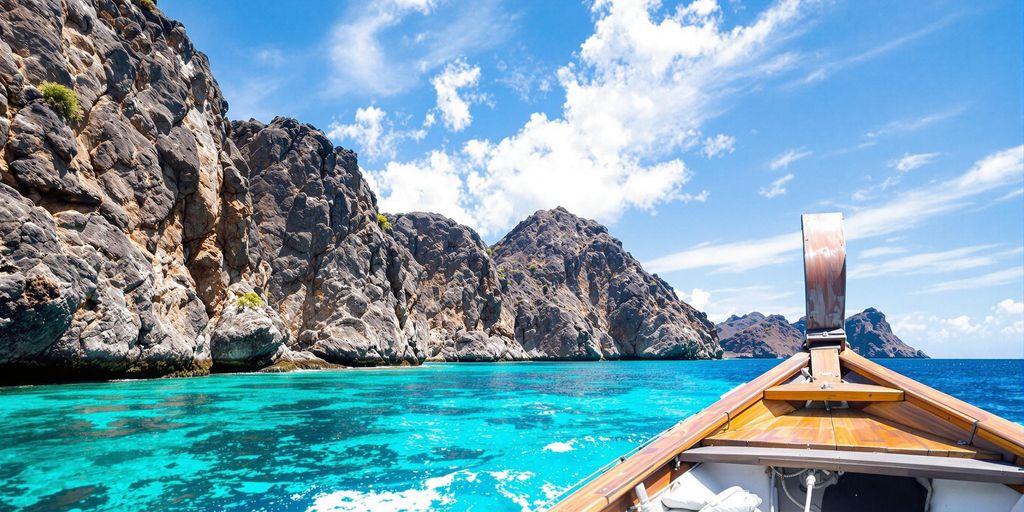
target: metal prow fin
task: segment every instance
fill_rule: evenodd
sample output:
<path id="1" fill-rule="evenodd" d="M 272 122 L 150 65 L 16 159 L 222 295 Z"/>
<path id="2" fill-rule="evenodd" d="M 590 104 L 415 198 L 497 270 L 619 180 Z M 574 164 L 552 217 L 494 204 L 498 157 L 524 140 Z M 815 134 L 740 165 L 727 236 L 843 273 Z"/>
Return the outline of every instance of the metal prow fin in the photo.
<path id="1" fill-rule="evenodd" d="M 841 351 L 846 348 L 846 334 L 844 329 L 846 277 L 846 249 L 842 214 L 838 213 L 802 214 L 806 312 L 805 347 L 809 350 L 816 348 L 835 347 Z"/>

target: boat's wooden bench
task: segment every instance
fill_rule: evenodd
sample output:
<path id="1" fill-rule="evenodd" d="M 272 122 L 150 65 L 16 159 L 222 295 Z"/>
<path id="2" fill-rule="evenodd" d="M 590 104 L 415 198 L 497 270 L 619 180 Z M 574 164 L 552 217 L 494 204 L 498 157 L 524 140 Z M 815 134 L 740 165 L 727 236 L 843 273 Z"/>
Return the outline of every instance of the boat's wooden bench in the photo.
<path id="1" fill-rule="evenodd" d="M 765 389 L 764 398 L 771 400 L 787 400 L 802 401 L 806 400 L 819 401 L 837 401 L 876 402 L 903 401 L 905 393 L 901 390 L 876 385 L 844 382 L 826 383 L 816 381 L 785 384 Z"/>
<path id="2" fill-rule="evenodd" d="M 690 463 L 709 462 L 760 465 L 788 468 L 806 468 L 897 476 L 907 476 L 988 482 L 1016 485 L 1024 484 L 1024 469 L 1007 464 L 981 460 L 873 452 L 782 448 L 763 448 L 720 446 L 708 446 L 685 450 L 680 456 L 681 461 Z"/>

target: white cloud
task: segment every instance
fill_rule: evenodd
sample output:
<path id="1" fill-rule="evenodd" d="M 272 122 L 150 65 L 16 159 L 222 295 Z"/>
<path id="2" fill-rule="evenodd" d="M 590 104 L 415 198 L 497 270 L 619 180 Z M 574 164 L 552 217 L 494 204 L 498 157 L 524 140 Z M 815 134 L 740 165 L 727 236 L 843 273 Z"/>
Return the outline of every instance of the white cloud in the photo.
<path id="1" fill-rule="evenodd" d="M 859 253 L 860 258 L 867 259 L 890 255 L 906 253 L 907 249 L 900 247 L 893 247 L 883 246 L 864 250 Z"/>
<path id="2" fill-rule="evenodd" d="M 847 217 L 846 224 L 847 241 L 890 234 L 914 227 L 938 215 L 962 209 L 977 195 L 1009 185 L 1017 186 L 1024 175 L 1024 146 L 1018 146 L 991 154 L 978 161 L 965 173 L 948 180 L 905 192 L 898 195 L 888 202 L 873 207 L 862 209 Z M 657 258 L 644 265 L 653 272 L 662 273 L 677 270 L 711 267 L 731 271 L 742 271 L 791 260 L 798 256 L 802 241 L 799 231 L 786 234 L 752 240 L 719 244 L 701 244 L 693 248 Z"/>
<path id="3" fill-rule="evenodd" d="M 693 305 L 699 301 L 702 307 L 697 308 L 707 313 L 709 320 L 716 323 L 723 321 L 732 315 L 742 315 L 755 311 L 759 311 L 765 314 L 781 314 L 791 321 L 795 320 L 803 315 L 803 306 L 795 291 L 779 291 L 771 286 L 763 285 L 753 285 L 735 288 L 723 288 L 706 291 L 696 287 L 690 294 L 683 293 L 683 300 Z"/>
<path id="4" fill-rule="evenodd" d="M 1024 302 L 1018 301 L 1011 299 L 1005 299 L 997 304 L 993 309 L 999 314 L 1014 315 L 1020 316 L 1024 315 Z"/>
<path id="5" fill-rule="evenodd" d="M 472 212 L 473 226 L 486 235 L 501 230 L 538 209 L 562 205 L 575 213 L 611 224 L 627 209 L 650 211 L 669 201 L 706 200 L 706 192 L 695 194 L 682 190 L 692 174 L 682 160 L 668 155 L 701 144 L 701 124 L 724 110 L 723 103 L 763 77 L 757 64 L 772 58 L 774 46 L 800 13 L 798 0 L 785 0 L 759 14 L 749 26 L 722 27 L 717 3 L 702 1 L 684 9 L 663 13 L 659 3 L 609 0 L 594 2 L 595 31 L 581 46 L 577 61 L 558 69 L 558 83 L 566 93 L 560 118 L 535 112 L 516 133 L 496 141 L 474 139 L 447 157 L 464 181 L 466 194 L 454 205 Z M 390 193 L 401 193 L 402 183 L 395 183 Z"/>
<path id="6" fill-rule="evenodd" d="M 769 163 L 769 168 L 772 170 L 787 169 L 790 164 L 807 157 L 814 153 L 799 147 L 798 149 L 791 149 L 779 155 Z"/>
<path id="7" fill-rule="evenodd" d="M 930 114 L 916 118 L 897 120 L 891 122 L 880 128 L 866 133 L 865 137 L 870 140 L 890 135 L 913 132 L 918 131 L 945 120 L 958 116 L 966 110 L 966 106 L 958 106 L 947 110 Z"/>
<path id="8" fill-rule="evenodd" d="M 793 174 L 788 174 L 771 182 L 770 186 L 766 188 L 761 188 L 758 193 L 762 196 L 770 199 L 778 196 L 786 194 L 787 190 L 784 186 L 795 177 Z"/>
<path id="9" fill-rule="evenodd" d="M 725 134 L 718 134 L 717 136 L 705 138 L 701 152 L 705 157 L 710 158 L 718 156 L 723 156 L 734 151 L 735 138 Z"/>
<path id="10" fill-rule="evenodd" d="M 370 106 L 356 109 L 354 124 L 341 124 L 333 121 L 328 127 L 327 136 L 338 143 L 355 142 L 355 148 L 360 154 L 371 160 L 393 157 L 395 153 L 397 144 L 403 139 L 421 140 L 426 134 L 425 129 L 415 130 L 396 130 L 393 123 L 388 119 L 387 112 L 375 106 Z"/>
<path id="11" fill-rule="evenodd" d="M 467 99 L 472 100 L 472 96 L 465 98 L 460 95 L 460 89 L 472 89 L 478 84 L 481 72 L 479 67 L 469 65 L 463 60 L 459 59 L 448 64 L 441 73 L 431 80 L 437 95 L 437 108 L 441 113 L 445 126 L 450 130 L 456 132 L 463 130 L 470 125 L 472 118 Z"/>
<path id="12" fill-rule="evenodd" d="M 455 4 L 440 3 L 435 0 L 385 0 L 369 3 L 358 3 L 349 9 L 340 22 L 333 27 L 326 51 L 330 59 L 332 70 L 327 92 L 335 95 L 356 94 L 368 97 L 386 96 L 401 92 L 418 83 L 423 76 L 458 56 L 481 52 L 503 42 L 510 32 L 507 22 L 508 15 L 501 11 L 498 0 L 482 0 Z M 415 29 L 408 25 L 416 21 Z"/>
<path id="13" fill-rule="evenodd" d="M 888 317 L 893 329 L 894 333 L 913 346 L 922 348 L 931 355 L 936 355 L 941 350 L 943 357 L 983 356 L 994 357 L 1024 357 L 1024 346 L 1021 342 L 1024 331 L 1024 303 L 1007 298 L 991 308 L 993 314 L 981 315 L 968 315 L 964 314 L 948 317 L 918 312 L 902 315 L 893 314 Z M 951 341 L 953 345 L 945 345 Z"/>
<path id="14" fill-rule="evenodd" d="M 890 166 L 902 172 L 909 171 L 931 163 L 941 153 L 935 152 L 930 153 L 922 153 L 914 154 L 904 153 L 904 155 L 890 164 Z"/>
<path id="15" fill-rule="evenodd" d="M 800 83 L 807 84 L 821 81 L 841 70 L 848 67 L 854 66 L 891 52 L 950 24 L 958 15 L 954 14 L 915 31 L 878 44 L 864 51 L 846 58 L 836 60 L 819 65 L 804 78 Z"/>
<path id="16" fill-rule="evenodd" d="M 692 292 L 688 294 L 685 292 L 682 293 L 681 299 L 699 311 L 705 311 L 705 308 L 709 302 L 711 296 L 710 292 L 697 288 L 693 288 Z"/>
<path id="17" fill-rule="evenodd" d="M 964 290 L 990 287 L 1012 283 L 1021 283 L 1024 278 L 1024 267 L 1016 267 L 969 278 L 940 282 L 925 289 L 920 293 L 929 293 Z"/>
<path id="18" fill-rule="evenodd" d="M 1018 249 L 1007 251 L 992 251 L 993 245 L 979 245 L 938 252 L 920 253 L 876 263 L 863 263 L 852 267 L 848 274 L 850 278 L 862 278 L 875 277 L 894 274 L 903 275 L 930 273 L 943 273 L 971 269 L 995 264 L 1000 259 L 1009 254 L 1018 254 L 1022 251 Z"/>
<path id="19" fill-rule="evenodd" d="M 851 197 L 854 201 L 863 201 L 871 199 L 879 192 L 883 192 L 899 184 L 900 180 L 900 176 L 890 176 L 881 182 L 871 186 L 855 190 Z"/>
<path id="20" fill-rule="evenodd" d="M 281 50 L 274 48 L 259 49 L 255 54 L 255 57 L 258 62 L 273 68 L 277 68 L 285 63 L 285 58 Z"/>
<path id="21" fill-rule="evenodd" d="M 387 212 L 402 213 L 413 211 L 425 211 L 443 214 L 464 225 L 473 225 L 473 219 L 467 210 L 459 204 L 464 194 L 463 185 L 455 165 L 446 153 L 441 151 L 433 151 L 422 162 L 400 163 L 390 161 L 382 171 L 367 173 L 372 176 L 378 188 L 380 200 L 380 209 Z"/>

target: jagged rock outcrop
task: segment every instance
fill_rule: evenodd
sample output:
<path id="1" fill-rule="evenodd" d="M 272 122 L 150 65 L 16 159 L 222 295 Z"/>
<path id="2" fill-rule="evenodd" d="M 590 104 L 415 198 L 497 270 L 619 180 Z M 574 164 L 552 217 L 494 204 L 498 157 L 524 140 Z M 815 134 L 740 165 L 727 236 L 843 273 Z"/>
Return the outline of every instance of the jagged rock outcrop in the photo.
<path id="1" fill-rule="evenodd" d="M 649 275 L 606 229 L 595 222 L 577 217 L 562 208 L 539 211 L 520 223 L 493 248 L 507 303 L 514 304 L 515 338 L 531 359 L 684 359 L 721 357 L 713 325 L 705 315 L 679 300 L 670 286 L 655 275 Z"/>
<path id="2" fill-rule="evenodd" d="M 391 235 L 408 250 L 422 269 L 419 282 L 420 296 L 419 305 L 430 324 L 429 359 L 443 361 L 502 361 L 527 359 L 526 353 L 513 337 L 513 316 L 504 301 L 496 266 L 487 247 L 475 231 L 439 214 L 416 212 L 391 216 Z"/>
<path id="3" fill-rule="evenodd" d="M 227 105 L 210 73 L 207 59 L 192 46 L 182 27 L 159 12 L 125 0 L 59 2 L 0 0 L 0 182 L 0 220 L 4 244 L 0 251 L 0 373 L 11 380 L 206 373 L 212 364 L 209 330 L 224 308 L 229 286 L 239 283 L 259 291 L 268 277 L 251 219 L 245 163 L 228 137 Z M 35 86 L 47 80 L 74 88 L 82 108 L 81 120 L 63 119 Z"/>
<path id="4" fill-rule="evenodd" d="M 803 343 L 803 334 L 780 315 L 765 316 L 758 312 L 754 312 L 741 317 L 734 315 L 717 326 L 719 341 L 726 357 L 747 358 L 775 358 L 788 356 L 801 350 Z"/>
<path id="5" fill-rule="evenodd" d="M 779 315 L 765 316 L 757 312 L 740 317 L 734 315 L 717 326 L 720 342 L 728 357 L 755 357 L 772 358 L 787 357 L 802 350 L 805 327 L 805 317 L 788 325 L 785 318 Z M 851 316 L 844 321 L 848 346 L 860 355 L 871 358 L 921 358 L 928 357 L 925 353 L 906 344 L 893 333 L 883 313 L 874 308 L 869 308 L 862 312 Z"/>
<path id="6" fill-rule="evenodd" d="M 847 334 L 849 346 L 860 355 L 870 358 L 928 358 L 924 352 L 913 348 L 902 341 L 892 332 L 891 327 L 883 313 L 874 308 L 868 308 L 862 312 L 848 317 L 845 322 L 845 329 Z"/>
<path id="7" fill-rule="evenodd" d="M 354 152 L 334 147 L 321 131 L 291 119 L 277 118 L 269 126 L 253 120 L 234 123 L 233 139 L 248 165 L 254 223 L 271 271 L 267 294 L 269 302 L 282 317 L 291 335 L 290 348 L 307 351 L 329 362 L 350 365 L 419 364 L 427 355 L 428 327 L 423 315 L 416 311 L 418 268 L 409 253 L 378 226 L 376 199 L 359 170 Z"/>

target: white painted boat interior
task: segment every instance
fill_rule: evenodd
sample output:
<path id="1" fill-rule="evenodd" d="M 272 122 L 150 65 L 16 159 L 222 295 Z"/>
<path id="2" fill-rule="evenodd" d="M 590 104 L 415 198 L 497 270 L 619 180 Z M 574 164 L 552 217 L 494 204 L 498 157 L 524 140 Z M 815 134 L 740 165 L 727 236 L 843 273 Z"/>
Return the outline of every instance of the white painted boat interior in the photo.
<path id="1" fill-rule="evenodd" d="M 730 463 L 705 462 L 699 464 L 675 480 L 663 491 L 650 497 L 649 507 L 645 512 L 681 512 L 700 509 L 674 509 L 665 507 L 661 499 L 668 493 L 695 497 L 696 501 L 716 495 L 735 485 L 761 498 L 761 505 L 757 507 L 756 512 L 803 512 L 805 496 L 803 481 L 807 474 L 798 469 Z M 927 492 L 926 508 L 921 512 L 1024 512 L 1024 496 L 1006 485 L 996 483 L 924 478 L 916 480 Z M 817 512 L 830 512 L 822 507 L 822 500 L 828 489 L 824 487 L 815 489 L 812 493 L 811 510 Z M 814 470 L 819 478 L 819 485 L 831 475 L 831 485 L 835 485 L 845 477 L 854 473 L 825 472 Z M 868 512 L 887 512 L 905 510 L 896 506 L 887 510 L 877 510 Z M 796 477 L 784 478 L 777 475 L 784 474 L 790 475 L 801 473 Z M 876 476 L 880 478 L 899 478 L 884 476 Z"/>

